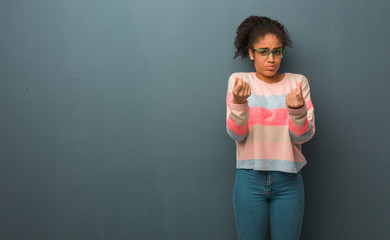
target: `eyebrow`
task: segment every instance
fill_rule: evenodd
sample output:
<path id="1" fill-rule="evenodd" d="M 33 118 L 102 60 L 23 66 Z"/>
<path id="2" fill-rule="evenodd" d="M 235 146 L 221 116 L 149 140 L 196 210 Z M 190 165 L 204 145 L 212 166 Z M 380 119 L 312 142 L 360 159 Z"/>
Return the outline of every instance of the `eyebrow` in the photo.
<path id="1" fill-rule="evenodd" d="M 259 48 L 254 50 L 264 49 L 265 51 L 265 49 L 270 50 L 269 48 Z M 280 49 L 278 48 L 283 48 L 283 46 L 279 47 L 277 47 L 271 50 Z"/>

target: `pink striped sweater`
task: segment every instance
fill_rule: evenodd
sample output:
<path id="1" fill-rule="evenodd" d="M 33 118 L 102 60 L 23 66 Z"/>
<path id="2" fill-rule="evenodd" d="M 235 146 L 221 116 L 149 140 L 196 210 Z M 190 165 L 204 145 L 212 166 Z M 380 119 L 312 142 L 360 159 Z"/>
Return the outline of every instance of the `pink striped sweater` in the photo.
<path id="1" fill-rule="evenodd" d="M 311 139 L 315 133 L 314 114 L 314 108 L 311 100 L 309 83 L 306 77 L 299 74 L 285 73 L 284 78 L 279 82 L 272 84 L 267 83 L 257 78 L 255 73 L 235 73 L 230 76 L 229 80 L 226 100 L 227 104 L 227 131 L 230 137 L 234 139 L 236 143 L 236 150 L 237 168 L 261 170 L 266 171 L 277 171 L 295 173 L 299 172 L 306 163 L 306 160 L 301 151 L 301 144 Z M 249 82 L 252 92 L 246 103 L 242 104 L 233 104 L 233 96 L 232 91 L 235 81 L 236 76 L 243 78 L 243 80 Z M 285 104 L 286 95 L 292 90 L 295 89 L 299 81 L 302 81 L 302 92 L 305 99 L 305 106 L 299 109 L 294 109 L 288 108 Z"/>

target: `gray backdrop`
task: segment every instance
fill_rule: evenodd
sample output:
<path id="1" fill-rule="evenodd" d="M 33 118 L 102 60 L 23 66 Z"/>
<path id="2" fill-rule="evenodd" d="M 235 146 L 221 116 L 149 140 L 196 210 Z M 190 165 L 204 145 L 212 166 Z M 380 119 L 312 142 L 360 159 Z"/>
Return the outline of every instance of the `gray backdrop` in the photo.
<path id="1" fill-rule="evenodd" d="M 254 71 L 250 61 L 232 58 L 234 54 L 233 42 L 236 28 L 248 15 L 264 15 L 280 20 L 288 29 L 295 44 L 288 52 L 281 70 L 306 75 L 311 83 L 313 102 L 315 106 L 317 133 L 312 141 L 303 146 L 309 162 L 303 171 L 306 195 L 305 217 L 302 238 L 306 240 L 353 239 L 390 239 L 390 159 L 389 128 L 389 82 L 390 2 L 383 0 L 331 0 L 323 1 L 301 0 L 226 1 L 222 0 L 0 0 L 0 239 L 9 240 L 96 240 L 109 239 L 224 240 L 237 239 L 232 204 L 235 164 L 235 145 L 225 132 L 225 96 L 228 76 L 237 71 Z"/>

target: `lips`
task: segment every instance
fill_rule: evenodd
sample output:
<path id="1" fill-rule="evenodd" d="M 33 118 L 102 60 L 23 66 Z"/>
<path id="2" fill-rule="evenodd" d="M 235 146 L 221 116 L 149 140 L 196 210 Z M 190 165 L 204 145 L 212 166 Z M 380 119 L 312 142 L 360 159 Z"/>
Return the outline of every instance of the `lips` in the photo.
<path id="1" fill-rule="evenodd" d="M 270 70 L 271 71 L 275 70 L 275 66 L 266 66 L 266 68 L 265 66 L 266 70 Z"/>

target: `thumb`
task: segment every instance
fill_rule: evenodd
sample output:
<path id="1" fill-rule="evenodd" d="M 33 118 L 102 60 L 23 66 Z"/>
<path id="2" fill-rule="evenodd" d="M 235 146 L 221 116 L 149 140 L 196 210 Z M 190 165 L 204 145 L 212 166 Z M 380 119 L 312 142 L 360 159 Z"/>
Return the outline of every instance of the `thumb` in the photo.
<path id="1" fill-rule="evenodd" d="M 301 81 L 297 83 L 297 88 L 300 94 L 301 93 L 302 95 L 302 81 Z"/>
<path id="2" fill-rule="evenodd" d="M 239 77 L 235 77 L 235 82 L 234 87 L 236 87 L 238 83 Z"/>
<path id="3" fill-rule="evenodd" d="M 297 88 L 301 90 L 302 88 L 302 81 L 301 81 L 297 83 Z"/>

